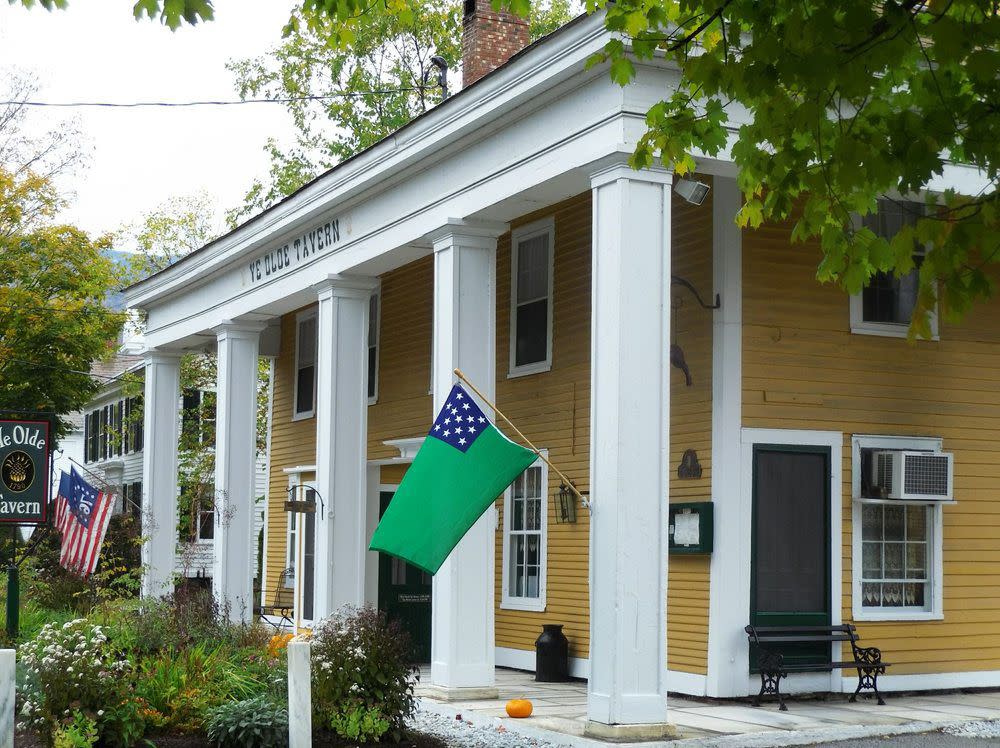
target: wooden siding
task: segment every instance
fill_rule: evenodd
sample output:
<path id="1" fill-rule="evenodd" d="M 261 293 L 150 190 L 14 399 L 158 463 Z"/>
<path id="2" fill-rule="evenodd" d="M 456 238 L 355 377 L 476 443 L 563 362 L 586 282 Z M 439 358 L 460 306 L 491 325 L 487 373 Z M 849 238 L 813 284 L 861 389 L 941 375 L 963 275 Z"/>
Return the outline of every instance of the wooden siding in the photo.
<path id="1" fill-rule="evenodd" d="M 837 287 L 820 285 L 814 278 L 821 251 L 813 244 L 790 244 L 790 225 L 772 225 L 744 233 L 743 425 L 749 427 L 819 429 L 843 432 L 842 541 L 843 563 L 842 616 L 852 621 L 851 437 L 854 433 L 943 437 L 945 450 L 955 454 L 955 497 L 959 504 L 943 507 L 943 621 L 857 623 L 863 637 L 882 648 L 894 674 L 987 670 L 1000 668 L 1000 529 L 1000 355 L 1000 300 L 977 306 L 960 326 L 941 322 L 940 340 L 910 343 L 903 339 L 850 334 L 849 297 Z"/>
<path id="2" fill-rule="evenodd" d="M 497 251 L 497 405 L 539 449 L 549 449 L 549 457 L 585 494 L 589 491 L 591 202 L 589 193 L 516 220 L 511 227 L 554 216 L 553 327 L 552 368 L 548 372 L 509 378 L 511 251 L 510 233 L 500 238 Z M 496 536 L 496 646 L 533 651 L 543 623 L 563 623 L 572 658 L 589 656 L 589 513 L 579 505 L 576 524 L 557 524 L 553 495 L 557 495 L 560 479 L 551 469 L 548 476 L 547 593 L 544 613 L 500 609 L 503 554 L 503 500 L 496 502 L 501 521 Z"/>
<path id="3" fill-rule="evenodd" d="M 272 601 L 282 570 L 286 568 L 287 515 L 284 508 L 290 476 L 282 471 L 286 468 L 314 464 L 316 459 L 316 417 L 292 421 L 295 373 L 294 368 L 297 311 L 281 317 L 281 343 L 279 355 L 275 361 L 271 409 L 271 439 L 269 459 L 269 483 L 266 539 L 267 553 L 266 586 L 262 593 L 262 602 L 267 605 Z"/>
<path id="4" fill-rule="evenodd" d="M 693 295 L 680 285 L 672 287 L 672 340 L 683 350 L 692 378 L 692 386 L 686 386 L 684 374 L 674 367 L 671 374 L 670 502 L 707 501 L 711 499 L 712 355 L 713 313 L 700 307 Z M 668 567 L 668 663 L 670 670 L 707 674 L 709 583 L 709 556 L 671 555 Z M 712 255 L 712 192 L 704 204 L 696 207 L 675 196 L 672 205 L 672 273 L 691 282 L 708 304 L 714 297 Z M 695 449 L 703 471 L 701 479 L 678 479 L 677 468 L 686 449 Z M 711 178 L 702 176 L 700 180 L 711 184 Z"/>
<path id="5" fill-rule="evenodd" d="M 552 370 L 543 373 L 509 379 L 510 233 L 499 239 L 497 269 L 497 404 L 538 447 L 548 449 L 550 457 L 585 493 L 589 490 L 591 201 L 588 193 L 519 219 L 514 227 L 554 215 L 555 245 Z M 387 458 L 397 453 L 383 441 L 424 435 L 431 418 L 430 370 L 433 299 L 433 265 L 430 256 L 385 274 L 381 279 L 378 401 L 369 408 L 369 459 Z M 548 495 L 547 606 L 543 613 L 501 609 L 502 529 L 496 534 L 496 645 L 531 651 L 543 623 L 563 623 L 573 657 L 589 656 L 589 513 L 579 506 L 577 524 L 556 524 L 554 501 L 560 478 L 550 470 Z M 673 296 L 680 304 L 674 315 L 677 343 L 683 347 L 694 380 L 692 387 L 685 387 L 683 374 L 676 370 L 672 373 L 671 460 L 673 500 L 707 500 L 710 495 L 712 313 L 699 307 L 689 292 L 676 287 Z M 285 559 L 286 518 L 282 508 L 288 477 L 282 469 L 315 461 L 315 418 L 291 421 L 296 314 L 283 317 L 281 354 L 275 364 L 268 527 L 268 588 L 265 599 L 270 599 Z M 708 618 L 708 559 L 676 556 L 670 559 L 668 616 L 670 668 L 705 674 Z M 699 208 L 674 199 L 674 272 L 691 281 L 706 298 L 712 295 L 711 202 Z M 677 480 L 675 470 L 686 448 L 696 449 L 704 471 L 700 480 Z M 406 469 L 392 465 L 381 470 L 381 483 L 398 484 Z"/>

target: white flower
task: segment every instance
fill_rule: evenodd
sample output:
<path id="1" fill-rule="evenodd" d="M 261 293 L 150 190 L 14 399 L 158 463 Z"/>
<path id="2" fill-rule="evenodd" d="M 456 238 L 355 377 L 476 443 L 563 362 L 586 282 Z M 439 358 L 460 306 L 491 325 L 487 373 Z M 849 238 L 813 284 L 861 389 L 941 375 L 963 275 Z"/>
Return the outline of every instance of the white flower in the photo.
<path id="1" fill-rule="evenodd" d="M 97 716 L 99 717 L 103 716 L 104 712 L 104 710 L 98 710 L 97 712 Z"/>

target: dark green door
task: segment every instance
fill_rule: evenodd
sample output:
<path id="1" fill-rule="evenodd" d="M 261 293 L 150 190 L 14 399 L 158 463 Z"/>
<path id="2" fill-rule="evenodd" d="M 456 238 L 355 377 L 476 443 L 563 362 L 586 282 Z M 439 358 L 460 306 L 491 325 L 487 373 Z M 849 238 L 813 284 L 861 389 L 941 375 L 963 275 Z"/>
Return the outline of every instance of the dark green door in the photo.
<path id="1" fill-rule="evenodd" d="M 830 449 L 825 447 L 794 447 L 757 445 L 753 454 L 753 511 L 751 581 L 751 621 L 758 626 L 821 626 L 830 624 Z M 784 654 L 786 665 L 801 668 L 816 666 L 818 670 L 830 662 L 830 644 L 821 643 L 788 645 L 778 650 Z M 751 668 L 756 666 L 757 654 L 751 650 Z"/>
<path id="2" fill-rule="evenodd" d="M 380 553 L 378 600 L 379 609 L 385 612 L 390 619 L 398 620 L 409 633 L 414 644 L 416 661 L 429 664 L 431 655 L 431 575 L 395 557 Z M 381 492 L 380 497 L 380 517 L 385 511 L 394 494 L 390 492 Z"/>

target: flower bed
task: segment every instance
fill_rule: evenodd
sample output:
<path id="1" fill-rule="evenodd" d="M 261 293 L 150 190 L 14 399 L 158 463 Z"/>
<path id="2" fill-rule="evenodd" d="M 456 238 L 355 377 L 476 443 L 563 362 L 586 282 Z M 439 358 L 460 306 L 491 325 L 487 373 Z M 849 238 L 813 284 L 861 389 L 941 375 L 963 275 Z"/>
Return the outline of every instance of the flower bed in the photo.
<path id="1" fill-rule="evenodd" d="M 158 746 L 204 746 L 270 748 L 288 744 L 286 648 L 290 635 L 276 635 L 264 625 L 232 625 L 214 606 L 209 592 L 181 593 L 163 602 L 118 600 L 114 605 L 97 606 L 88 617 L 46 624 L 37 635 L 18 648 L 18 682 L 19 746 L 44 746 L 53 748 L 122 747 L 154 742 Z M 313 638 L 313 721 L 315 746 L 397 745 L 440 748 L 439 739 L 406 730 L 415 708 L 413 689 L 418 674 L 410 659 L 410 643 L 404 631 L 373 609 L 346 610 L 317 626 Z"/>

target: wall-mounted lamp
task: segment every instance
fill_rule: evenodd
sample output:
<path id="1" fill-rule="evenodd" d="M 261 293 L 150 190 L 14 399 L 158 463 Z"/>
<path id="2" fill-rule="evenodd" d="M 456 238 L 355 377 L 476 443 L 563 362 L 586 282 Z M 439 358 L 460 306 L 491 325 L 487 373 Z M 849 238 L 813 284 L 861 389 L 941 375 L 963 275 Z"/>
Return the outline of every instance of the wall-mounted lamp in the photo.
<path id="1" fill-rule="evenodd" d="M 576 507 L 576 493 L 565 482 L 561 482 L 559 489 L 555 516 L 557 524 L 575 524 L 577 520 Z"/>
<path id="2" fill-rule="evenodd" d="M 701 205 L 705 200 L 710 190 L 710 186 L 702 182 L 681 178 L 675 182 L 673 188 L 676 193 L 686 201 L 694 205 Z"/>

